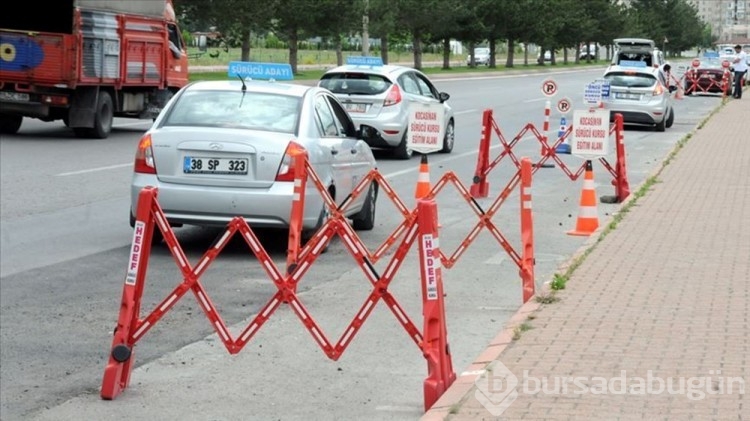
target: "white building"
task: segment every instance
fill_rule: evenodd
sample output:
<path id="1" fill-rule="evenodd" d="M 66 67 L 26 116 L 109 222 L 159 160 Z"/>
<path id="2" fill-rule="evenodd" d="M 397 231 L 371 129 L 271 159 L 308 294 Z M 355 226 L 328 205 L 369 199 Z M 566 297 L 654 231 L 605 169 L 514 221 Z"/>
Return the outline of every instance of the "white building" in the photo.
<path id="1" fill-rule="evenodd" d="M 713 35 L 717 37 L 719 43 L 726 42 L 730 42 L 734 40 L 747 40 L 750 36 L 750 0 L 686 0 L 695 7 L 700 17 L 711 26 Z"/>

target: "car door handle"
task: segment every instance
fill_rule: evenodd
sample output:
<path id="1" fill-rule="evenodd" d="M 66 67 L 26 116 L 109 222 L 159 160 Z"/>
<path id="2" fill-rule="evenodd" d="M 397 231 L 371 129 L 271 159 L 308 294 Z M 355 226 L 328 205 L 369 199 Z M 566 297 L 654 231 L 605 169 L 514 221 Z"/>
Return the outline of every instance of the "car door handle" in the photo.
<path id="1" fill-rule="evenodd" d="M 339 151 L 337 149 L 333 148 L 331 150 L 331 154 L 333 155 L 337 155 Z"/>
<path id="2" fill-rule="evenodd" d="M 353 149 L 350 149 L 351 154 L 353 155 L 357 154 L 357 149 L 355 148 L 351 148 Z"/>

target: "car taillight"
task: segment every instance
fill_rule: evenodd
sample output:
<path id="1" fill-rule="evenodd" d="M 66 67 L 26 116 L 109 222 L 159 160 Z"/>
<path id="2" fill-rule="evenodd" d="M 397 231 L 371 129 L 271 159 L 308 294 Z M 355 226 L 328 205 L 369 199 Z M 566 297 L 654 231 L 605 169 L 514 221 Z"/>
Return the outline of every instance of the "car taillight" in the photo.
<path id="1" fill-rule="evenodd" d="M 151 134 L 144 135 L 139 142 L 135 158 L 134 171 L 137 173 L 156 174 L 152 146 Z"/>
<path id="2" fill-rule="evenodd" d="M 395 84 L 393 84 L 390 89 L 386 98 L 383 105 L 388 106 L 395 105 L 401 102 L 402 98 L 399 86 Z"/>
<path id="3" fill-rule="evenodd" d="M 289 182 L 294 181 L 295 177 L 294 168 L 295 170 L 296 159 L 301 159 L 304 157 L 305 151 L 304 147 L 292 141 L 287 147 L 276 176 L 275 181 L 284 181 Z"/>
<path id="4" fill-rule="evenodd" d="M 663 94 L 664 93 L 664 89 L 662 85 L 658 83 L 657 84 L 653 92 L 653 96 L 658 96 Z"/>

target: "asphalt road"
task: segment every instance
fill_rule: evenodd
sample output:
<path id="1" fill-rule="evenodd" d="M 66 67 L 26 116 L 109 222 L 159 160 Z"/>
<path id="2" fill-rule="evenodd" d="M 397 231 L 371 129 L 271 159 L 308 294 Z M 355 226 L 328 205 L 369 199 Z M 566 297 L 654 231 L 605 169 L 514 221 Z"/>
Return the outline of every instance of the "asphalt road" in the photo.
<path id="1" fill-rule="evenodd" d="M 135 147 L 148 122 L 117 120 L 113 135 L 107 140 L 78 140 L 61 124 L 26 120 L 18 134 L 0 139 L 0 290 L 0 417 L 4 420 L 39 419 L 230 419 L 415 419 L 422 414 L 422 383 L 427 373 L 424 357 L 382 301 L 339 361 L 329 361 L 290 309 L 282 307 L 238 356 L 229 356 L 191 294 L 186 296 L 136 345 L 136 367 L 129 388 L 114 401 L 102 401 L 98 394 L 118 312 L 131 235 L 128 220 L 128 186 Z M 475 167 L 483 110 L 491 108 L 505 136 L 511 138 L 529 121 L 541 129 L 546 98 L 541 93 L 542 80 L 553 77 L 561 90 L 552 103 L 565 96 L 578 108 L 583 108 L 582 86 L 599 76 L 602 68 L 551 74 L 508 75 L 437 80 L 438 88 L 451 94 L 450 102 L 456 113 L 456 144 L 453 154 L 429 156 L 432 182 L 451 170 L 468 186 Z M 444 270 L 449 338 L 455 371 L 460 372 L 477 356 L 522 302 L 518 269 L 495 240 L 483 231 L 451 270 Z M 550 279 L 556 267 L 586 240 L 565 234 L 574 227 L 582 181 L 572 182 L 557 168 L 544 168 L 535 173 L 533 192 L 538 285 Z M 300 298 L 334 342 L 370 293 L 370 286 L 341 243 L 334 243 L 300 282 Z M 245 246 L 239 241 L 229 246 L 201 279 L 235 336 L 276 290 Z M 650 175 L 673 147 L 721 102 L 717 97 L 692 97 L 675 103 L 676 123 L 664 133 L 629 127 L 625 136 L 630 184 L 634 189 Z M 448 188 L 438 197 L 441 247 L 446 254 L 453 252 L 478 220 L 456 190 Z M 152 251 L 142 311 L 151 311 L 182 279 L 170 254 L 163 246 Z M 391 285 L 391 290 L 416 326 L 422 327 L 417 255 L 412 250 Z M 378 153 L 379 168 L 405 203 L 412 206 L 419 159 L 403 162 Z M 360 235 L 371 251 L 381 244 L 402 220 L 384 194 L 378 201 L 377 229 Z M 177 230 L 178 239 L 193 263 L 207 249 L 220 231 L 185 227 Z M 515 193 L 503 205 L 493 221 L 517 248 L 519 244 L 519 207 Z M 488 207 L 515 170 L 507 159 L 492 173 L 490 198 L 478 201 Z M 285 260 L 286 239 L 262 234 L 263 242 L 280 267 Z M 614 193 L 608 174 L 596 163 L 594 168 L 598 195 Z M 538 158 L 539 142 L 526 138 L 517 145 L 516 155 Z M 599 204 L 602 224 L 617 210 L 617 205 Z M 550 135 L 555 136 L 560 116 L 553 108 Z M 577 168 L 583 161 L 567 155 L 564 160 Z M 391 253 L 377 264 L 380 271 L 389 260 Z M 495 154 L 500 142 L 493 140 Z"/>

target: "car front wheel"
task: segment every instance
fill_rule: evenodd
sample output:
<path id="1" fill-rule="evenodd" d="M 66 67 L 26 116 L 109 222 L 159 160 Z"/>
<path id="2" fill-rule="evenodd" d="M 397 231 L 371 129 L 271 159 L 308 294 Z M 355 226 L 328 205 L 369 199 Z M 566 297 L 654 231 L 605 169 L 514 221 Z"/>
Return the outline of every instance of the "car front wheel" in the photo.
<path id="1" fill-rule="evenodd" d="M 455 140 L 455 130 L 453 121 L 449 121 L 447 127 L 446 125 L 443 148 L 439 151 L 442 153 L 451 153 L 453 149 Z"/>
<path id="2" fill-rule="evenodd" d="M 352 218 L 353 222 L 353 227 L 355 230 L 368 231 L 373 229 L 375 225 L 375 219 L 376 203 L 378 190 L 376 182 L 372 182 L 369 187 L 362 209 Z"/>
<path id="3" fill-rule="evenodd" d="M 674 110 L 670 108 L 670 112 L 666 122 L 665 127 L 668 128 L 672 127 L 672 126 L 674 122 Z"/>

